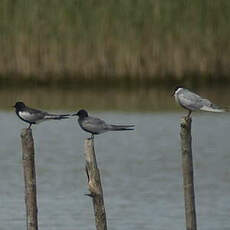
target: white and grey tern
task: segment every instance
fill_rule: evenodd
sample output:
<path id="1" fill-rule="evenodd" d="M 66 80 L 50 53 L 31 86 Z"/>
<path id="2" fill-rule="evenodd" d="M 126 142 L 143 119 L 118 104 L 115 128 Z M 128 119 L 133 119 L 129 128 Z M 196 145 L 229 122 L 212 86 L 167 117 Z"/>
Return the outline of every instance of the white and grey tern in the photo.
<path id="1" fill-rule="evenodd" d="M 192 112 L 192 111 L 199 110 L 211 112 L 225 112 L 225 109 L 223 109 L 216 105 L 211 102 L 210 100 L 203 98 L 197 94 L 187 89 L 180 87 L 176 87 L 175 91 L 174 89 L 174 94 L 176 102 L 182 107 L 189 111 L 187 117 L 189 118 Z"/>

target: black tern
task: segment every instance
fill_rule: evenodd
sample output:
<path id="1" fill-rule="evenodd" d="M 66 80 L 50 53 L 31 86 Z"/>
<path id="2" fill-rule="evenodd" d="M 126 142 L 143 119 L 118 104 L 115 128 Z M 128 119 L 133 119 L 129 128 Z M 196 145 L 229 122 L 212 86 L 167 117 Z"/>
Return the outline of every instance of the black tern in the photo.
<path id="1" fill-rule="evenodd" d="M 25 122 L 29 123 L 28 129 L 29 128 L 30 128 L 32 124 L 37 124 L 46 120 L 48 120 L 52 119 L 57 120 L 69 118 L 69 114 L 60 114 L 62 115 L 54 114 L 50 114 L 46 112 L 28 107 L 22 102 L 15 102 L 17 103 L 13 106 L 15 109 L 16 113 L 19 118 Z"/>
<path id="2" fill-rule="evenodd" d="M 174 94 L 176 102 L 182 107 L 188 110 L 188 114 L 187 117 L 190 117 L 192 111 L 197 110 L 201 110 L 211 112 L 225 112 L 225 110 L 220 108 L 216 105 L 211 102 L 207 99 L 201 97 L 197 94 L 186 89 L 181 87 L 176 87 L 175 91 L 174 89 Z"/>
<path id="3" fill-rule="evenodd" d="M 100 119 L 95 117 L 89 116 L 87 111 L 82 109 L 75 114 L 72 114 L 72 116 L 78 116 L 78 122 L 81 128 L 85 131 L 91 133 L 91 137 L 93 140 L 94 136 L 95 135 L 96 135 L 104 133 L 108 131 L 121 131 L 134 130 L 134 126 L 136 125 L 116 125 L 108 124 L 104 121 Z"/>

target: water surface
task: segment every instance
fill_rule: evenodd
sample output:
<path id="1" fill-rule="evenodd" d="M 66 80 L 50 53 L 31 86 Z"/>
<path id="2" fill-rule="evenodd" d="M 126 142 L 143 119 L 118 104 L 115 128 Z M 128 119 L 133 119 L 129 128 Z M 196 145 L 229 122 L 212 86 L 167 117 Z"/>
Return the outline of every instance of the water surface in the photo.
<path id="1" fill-rule="evenodd" d="M 89 91 L 85 94 L 65 91 L 49 92 L 41 90 L 20 90 L 8 93 L 1 91 L 2 108 L 0 112 L 1 133 L 0 144 L 1 148 L 0 161 L 0 216 L 1 230 L 25 230 L 24 182 L 21 155 L 20 130 L 26 125 L 17 118 L 15 113 L 7 107 L 19 99 L 26 100 L 29 104 L 44 108 L 52 112 L 61 112 L 72 111 L 72 105 L 86 106 L 92 114 L 113 123 L 136 123 L 136 130 L 132 132 L 119 132 L 103 134 L 95 138 L 95 147 L 103 185 L 105 204 L 108 221 L 108 228 L 112 230 L 138 230 L 143 229 L 148 230 L 185 229 L 183 189 L 182 181 L 179 130 L 180 118 L 186 113 L 176 106 L 173 99 L 165 91 L 155 90 L 144 91 L 124 92 L 120 94 L 108 92 L 94 92 Z M 59 121 L 50 121 L 33 127 L 33 133 L 35 141 L 38 199 L 39 228 L 46 230 L 71 230 L 75 229 L 86 230 L 95 229 L 92 205 L 90 198 L 84 195 L 88 190 L 87 179 L 84 168 L 83 144 L 84 140 L 88 135 L 80 129 L 75 119 Z M 229 114 L 194 113 L 192 126 L 196 200 L 198 224 L 198 228 L 202 230 L 228 230 L 230 225 L 230 199 L 229 195 L 230 187 L 230 153 L 229 149 L 230 121 Z M 201 92 L 224 105 L 227 100 L 222 100 L 229 97 L 224 94 L 213 95 L 209 90 Z"/>

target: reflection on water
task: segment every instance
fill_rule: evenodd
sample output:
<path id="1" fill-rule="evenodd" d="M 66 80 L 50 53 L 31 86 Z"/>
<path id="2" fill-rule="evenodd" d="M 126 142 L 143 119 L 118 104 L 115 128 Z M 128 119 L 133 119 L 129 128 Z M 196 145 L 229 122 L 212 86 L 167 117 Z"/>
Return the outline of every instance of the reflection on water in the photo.
<path id="1" fill-rule="evenodd" d="M 9 106 L 14 105 L 16 101 L 20 100 L 31 106 L 45 109 L 58 110 L 77 110 L 80 108 L 85 108 L 90 110 L 105 111 L 111 110 L 124 111 L 139 111 L 137 112 L 175 110 L 179 108 L 174 101 L 172 95 L 173 89 L 167 88 L 141 88 L 121 89 L 117 88 L 113 89 L 111 87 L 107 89 L 101 88 L 87 88 L 73 87 L 68 89 L 54 88 L 27 88 L 22 89 L 18 88 L 0 89 L 0 109 L 10 110 Z M 210 99 L 215 103 L 226 106 L 230 104 L 230 90 L 227 88 L 220 88 L 214 89 L 206 88 L 197 90 L 195 91 L 201 94 L 201 95 Z"/>
<path id="2" fill-rule="evenodd" d="M 20 129 L 26 125 L 17 118 L 13 111 L 8 111 L 8 105 L 14 104 L 16 100 L 22 100 L 35 107 L 53 110 L 71 110 L 83 107 L 100 111 L 93 114 L 113 123 L 136 123 L 136 130 L 132 132 L 123 132 L 109 133 L 95 137 L 95 147 L 103 185 L 109 230 L 138 230 L 143 229 L 148 230 L 185 229 L 184 208 L 179 136 L 179 122 L 183 112 L 175 103 L 168 90 L 153 89 L 124 91 L 120 90 L 52 90 L 39 89 L 17 90 L 1 90 L 0 96 L 2 108 L 0 113 L 1 133 L 0 144 L 1 148 L 0 161 L 0 214 L 1 229 L 21 230 L 26 228 L 25 223 L 24 184 L 21 157 Z M 46 230 L 73 229 L 88 230 L 95 229 L 92 205 L 90 198 L 84 196 L 88 189 L 87 180 L 84 168 L 83 141 L 88 135 L 79 128 L 75 118 L 61 121 L 50 121 L 33 127 L 33 133 L 35 141 L 37 177 L 39 228 Z M 195 169 L 195 183 L 198 226 L 200 230 L 229 230 L 230 222 L 229 216 L 230 210 L 230 153 L 229 149 L 230 121 L 229 114 L 194 113 L 192 126 L 194 165 Z M 201 94 L 211 99 L 217 103 L 227 105 L 229 100 L 229 90 L 198 90 Z M 108 112 L 108 110 L 123 110 L 127 112 Z M 179 109 L 177 113 L 169 110 Z"/>

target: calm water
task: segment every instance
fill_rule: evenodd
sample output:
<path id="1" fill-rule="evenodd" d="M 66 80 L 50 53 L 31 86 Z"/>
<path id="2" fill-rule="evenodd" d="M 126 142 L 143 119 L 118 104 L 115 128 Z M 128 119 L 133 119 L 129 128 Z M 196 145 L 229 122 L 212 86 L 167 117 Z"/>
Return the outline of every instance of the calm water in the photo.
<path id="1" fill-rule="evenodd" d="M 0 144 L 1 148 L 0 161 L 0 216 L 1 230 L 25 230 L 24 182 L 21 155 L 20 130 L 25 126 L 8 107 L 19 99 L 26 100 L 32 104 L 55 112 L 72 110 L 72 104 L 82 104 L 84 100 L 91 113 L 113 123 L 136 123 L 136 131 L 132 132 L 108 133 L 95 137 L 95 147 L 103 185 L 105 204 L 108 221 L 108 228 L 112 230 L 150 230 L 185 229 L 183 192 L 179 135 L 179 124 L 184 111 L 175 106 L 173 101 L 166 93 L 159 90 L 145 92 L 127 93 L 119 96 L 108 91 L 104 96 L 102 92 L 96 93 L 98 104 L 90 102 L 90 91 L 85 96 L 73 94 L 57 93 L 59 100 L 72 101 L 68 103 L 49 105 L 50 101 L 56 101 L 53 92 L 28 91 L 4 92 L 0 95 L 6 97 L 0 99 L 4 102 L 0 113 L 1 133 Z M 88 192 L 87 178 L 84 170 L 83 141 L 88 135 L 81 130 L 74 119 L 60 121 L 50 121 L 33 127 L 33 133 L 35 141 L 38 199 L 39 227 L 45 230 L 91 230 L 95 229 L 91 198 L 83 195 Z M 196 199 L 198 222 L 198 228 L 204 230 L 225 230 L 230 229 L 230 166 L 230 152 L 229 148 L 230 122 L 229 114 L 195 113 L 192 125 Z M 207 95 L 222 104 L 226 104 L 229 94 L 222 95 L 218 92 L 215 96 L 209 91 L 202 91 L 203 95 Z M 157 107 L 151 108 L 153 101 L 157 101 Z M 115 109 L 111 110 L 114 104 Z M 129 106 L 125 106 L 125 101 Z"/>

